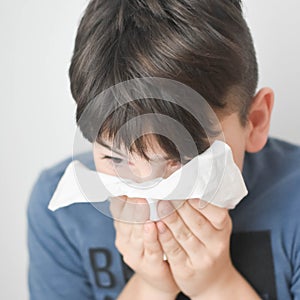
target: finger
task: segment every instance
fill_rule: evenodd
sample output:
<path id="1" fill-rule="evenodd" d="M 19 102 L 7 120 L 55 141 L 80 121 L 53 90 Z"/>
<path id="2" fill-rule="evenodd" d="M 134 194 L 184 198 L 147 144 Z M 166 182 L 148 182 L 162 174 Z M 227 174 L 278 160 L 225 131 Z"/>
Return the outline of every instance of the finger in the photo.
<path id="1" fill-rule="evenodd" d="M 193 258 L 197 255 L 199 255 L 199 248 L 204 247 L 204 244 L 195 236 L 191 230 L 180 216 L 178 212 L 184 205 L 184 203 L 178 210 L 172 213 L 163 219 L 163 223 L 165 223 L 172 233 L 175 239 L 185 251 L 189 257 Z M 173 206 L 171 201 L 160 201 L 158 204 L 158 213 L 160 214 L 161 211 L 164 211 L 164 213 L 169 210 L 172 212 Z"/>
<path id="2" fill-rule="evenodd" d="M 150 214 L 150 210 L 149 205 L 146 199 L 142 198 L 134 198 L 134 200 L 133 204 L 134 210 L 132 222 L 135 223 L 144 224 L 148 219 L 149 221 Z M 130 199 L 129 197 L 128 199 Z"/>
<path id="3" fill-rule="evenodd" d="M 168 228 L 162 221 L 158 221 L 157 223 L 158 233 L 159 231 L 158 237 L 162 247 L 163 251 L 167 257 L 168 261 L 173 268 L 186 263 L 185 262 L 190 259 L 185 251 L 178 242 L 177 242 L 172 233 Z"/>
<path id="4" fill-rule="evenodd" d="M 143 235 L 144 233 L 144 224 L 149 217 L 149 210 L 148 203 L 145 199 L 141 198 L 127 198 L 126 206 L 129 207 L 128 211 L 132 217 L 126 225 L 131 227 L 131 231 L 130 238 L 129 242 L 134 250 L 132 256 L 136 261 L 142 258 L 144 247 Z M 126 207 L 123 207 L 123 213 L 126 209 Z"/>
<path id="5" fill-rule="evenodd" d="M 142 257 L 143 251 L 143 224 L 120 221 L 115 220 L 114 222 L 116 230 L 116 236 L 115 243 L 120 252 L 125 254 L 126 259 L 127 263 L 131 264 Z M 128 247 L 130 247 L 130 253 L 128 253 Z"/>
<path id="6" fill-rule="evenodd" d="M 188 228 L 195 236 L 199 240 L 207 247 L 213 241 L 219 238 L 218 231 L 206 218 L 200 211 L 196 209 L 186 200 L 185 204 L 180 207 L 177 212 L 180 217 L 184 222 Z"/>
<path id="7" fill-rule="evenodd" d="M 155 264 L 156 263 L 161 263 L 163 260 L 163 251 L 158 239 L 158 234 L 156 226 L 153 222 L 148 222 L 144 224 L 144 258 L 151 263 Z"/>
<path id="8" fill-rule="evenodd" d="M 143 241 L 143 224 L 133 224 L 129 223 L 119 222 L 119 229 L 120 229 L 117 233 L 116 237 L 115 244 L 117 248 L 123 256 L 124 262 L 132 268 L 136 269 L 141 260 L 143 256 L 143 248 L 144 250 Z M 122 233 L 127 230 L 127 234 Z"/>
<path id="9" fill-rule="evenodd" d="M 149 213 L 149 209 L 146 200 L 141 198 L 126 198 L 126 202 L 123 197 L 115 197 L 111 199 L 111 208 L 119 219 L 115 219 L 114 224 L 116 231 L 116 244 L 118 245 L 118 249 L 122 249 L 124 244 L 125 243 L 129 243 L 134 230 L 133 224 L 139 223 L 143 223 L 147 220 Z M 137 235 L 136 230 L 134 234 L 135 234 L 136 238 L 143 235 L 139 233 Z"/>
<path id="10" fill-rule="evenodd" d="M 128 222 L 127 221 L 128 218 L 131 219 L 134 212 L 135 207 L 132 204 L 133 200 L 131 197 L 131 199 L 124 195 L 125 196 L 111 197 L 110 198 L 110 208 L 115 221 L 114 222 L 114 226 L 116 230 L 116 243 L 119 247 L 118 248 L 120 249 L 124 243 L 128 243 L 130 240 L 131 235 L 132 231 L 132 224 Z"/>
<path id="11" fill-rule="evenodd" d="M 116 232 L 116 236 L 115 243 L 118 249 L 121 250 L 121 246 L 120 237 L 129 239 L 129 235 L 124 235 L 124 232 L 120 234 L 120 226 L 119 218 L 120 220 L 120 215 L 122 211 L 126 201 L 126 196 L 121 196 L 117 197 L 109 197 L 108 200 L 110 205 L 109 206 L 109 207 L 112 217 L 114 220 L 113 224 Z"/>
<path id="12" fill-rule="evenodd" d="M 130 223 L 145 223 L 149 218 L 149 207 L 148 203 L 145 199 L 141 198 L 131 198 L 127 197 L 125 203 L 117 205 L 116 206 L 121 209 L 118 215 L 118 220 L 123 222 Z"/>
<path id="13" fill-rule="evenodd" d="M 114 220 L 120 220 L 120 216 L 124 207 L 124 206 L 126 202 L 127 197 L 125 196 L 119 196 L 117 197 L 109 197 L 108 200 L 110 204 L 110 211 Z"/>
<path id="14" fill-rule="evenodd" d="M 143 225 L 145 224 L 130 224 L 131 228 L 131 233 L 130 238 L 126 246 L 124 247 L 128 247 L 129 245 L 134 249 L 134 253 L 131 253 L 135 256 L 136 260 L 137 258 L 141 258 L 143 254 L 144 246 L 143 233 L 144 229 Z"/>
<path id="15" fill-rule="evenodd" d="M 157 210 L 161 202 L 171 203 L 171 205 L 162 206 L 161 204 L 160 209 L 161 210 L 157 213 L 159 214 L 159 218 L 162 219 L 170 215 L 177 210 L 184 204 L 186 200 L 171 200 L 173 201 L 160 200 L 157 205 Z"/>
<path id="16" fill-rule="evenodd" d="M 119 250 L 123 249 L 123 245 L 128 245 L 128 244 L 130 241 L 131 236 L 132 232 L 132 224 L 123 222 L 121 221 L 115 220 L 114 223 L 114 225 L 116 233 L 115 243 L 116 245 Z"/>
<path id="17" fill-rule="evenodd" d="M 204 201 L 203 200 L 194 198 L 196 199 L 190 199 L 188 200 L 190 204 L 204 216 L 217 230 L 225 230 L 230 228 L 231 220 L 228 211 L 228 209 L 219 207 L 206 202 L 203 206 Z"/>
<path id="18" fill-rule="evenodd" d="M 149 216 L 149 208 L 148 204 L 146 200 L 142 198 L 130 198 L 126 197 L 126 201 L 122 200 L 125 198 L 118 198 L 113 199 L 112 204 L 113 203 L 116 215 L 118 215 L 118 219 L 115 219 L 114 223 L 117 233 L 119 233 L 127 238 L 127 242 L 129 240 L 132 233 L 133 229 L 132 225 L 138 223 L 145 223 Z"/>

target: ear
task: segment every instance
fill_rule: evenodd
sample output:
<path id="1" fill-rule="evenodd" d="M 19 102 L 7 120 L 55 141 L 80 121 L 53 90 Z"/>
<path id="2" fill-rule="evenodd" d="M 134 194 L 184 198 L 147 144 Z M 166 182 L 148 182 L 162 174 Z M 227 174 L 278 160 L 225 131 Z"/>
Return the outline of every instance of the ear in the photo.
<path id="1" fill-rule="evenodd" d="M 272 89 L 266 87 L 258 91 L 258 93 L 254 96 L 252 104 L 249 111 L 248 118 L 248 125 L 247 123 L 248 130 L 246 144 L 246 151 L 254 153 L 260 151 L 265 145 L 267 141 L 269 132 L 270 126 L 271 115 L 274 103 L 274 93 Z"/>

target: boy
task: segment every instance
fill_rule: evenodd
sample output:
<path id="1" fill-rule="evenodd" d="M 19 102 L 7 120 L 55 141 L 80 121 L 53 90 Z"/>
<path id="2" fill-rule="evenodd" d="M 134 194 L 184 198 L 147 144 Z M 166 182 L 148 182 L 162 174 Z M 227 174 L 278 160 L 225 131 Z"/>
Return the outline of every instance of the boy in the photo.
<path id="1" fill-rule="evenodd" d="M 28 239 L 30 255 L 29 280 L 31 299 L 162 299 L 275 299 L 300 299 L 300 258 L 299 211 L 300 147 L 268 137 L 274 95 L 272 89 L 264 88 L 256 92 L 258 77 L 257 64 L 251 35 L 242 15 L 241 3 L 237 0 L 154 1 L 105 1 L 95 0 L 90 2 L 80 23 L 69 73 L 72 93 L 77 105 L 76 119 L 78 123 L 90 100 L 112 85 L 132 78 L 157 77 L 174 79 L 191 87 L 203 96 L 214 110 L 221 123 L 226 142 L 231 147 L 235 161 L 243 174 L 249 193 L 236 208 L 230 211 L 209 204 L 200 210 L 191 198 L 175 211 L 165 202 L 160 202 L 158 210 L 163 217 L 158 223 L 149 222 L 139 225 L 120 222 L 122 211 L 113 211 L 115 221 L 98 212 L 92 205 L 77 204 L 52 212 L 46 208 L 66 167 L 72 161 L 72 157 L 42 172 L 33 189 L 28 208 Z M 128 127 L 117 143 L 117 151 L 113 143 L 120 128 L 134 117 L 149 113 L 167 115 L 181 123 L 188 130 L 201 154 L 207 147 L 204 131 L 191 115 L 172 102 L 143 100 L 129 102 L 124 108 L 118 109 L 104 121 L 96 140 L 92 159 L 89 152 L 77 157 L 88 166 L 109 174 L 117 175 L 130 170 L 134 179 L 141 181 L 163 175 L 168 176 L 178 167 L 179 153 L 170 140 L 177 133 L 170 129 L 169 138 L 154 134 L 135 139 Z M 89 139 L 88 129 L 81 126 L 82 134 Z M 190 149 L 185 147 L 186 159 L 190 158 Z M 167 255 L 168 261 L 161 260 L 163 252 Z M 165 156 L 163 162 L 154 160 Z M 134 203 L 144 199 L 130 199 Z"/>

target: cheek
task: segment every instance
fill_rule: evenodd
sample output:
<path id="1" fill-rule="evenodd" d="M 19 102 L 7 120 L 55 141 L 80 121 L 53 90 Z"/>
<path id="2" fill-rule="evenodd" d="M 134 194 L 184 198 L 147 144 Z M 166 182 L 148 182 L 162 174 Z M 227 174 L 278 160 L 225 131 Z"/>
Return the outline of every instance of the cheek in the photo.
<path id="1" fill-rule="evenodd" d="M 96 161 L 95 162 L 96 170 L 99 172 L 109 175 L 120 177 L 124 178 L 133 179 L 132 172 L 132 170 L 130 170 L 129 166 L 125 165 L 122 164 L 121 166 L 115 165 L 109 160 L 100 160 Z"/>
<path id="2" fill-rule="evenodd" d="M 245 152 L 245 142 L 242 136 L 234 136 L 234 135 L 229 138 L 225 140 L 226 142 L 231 148 L 234 160 L 237 166 L 239 167 L 240 171 L 242 171 L 244 158 Z"/>
<path id="3" fill-rule="evenodd" d="M 94 154 L 94 163 L 97 171 L 108 175 L 112 175 L 114 176 L 116 175 L 116 171 L 114 167 L 109 160 L 101 159 Z"/>
<path id="4" fill-rule="evenodd" d="M 225 138 L 225 142 L 230 146 L 232 151 L 234 160 L 236 164 L 239 168 L 242 171 L 245 152 L 246 146 L 246 140 L 245 131 L 240 127 L 238 123 L 233 123 L 235 124 L 229 124 L 223 125 L 223 130 Z"/>
<path id="5" fill-rule="evenodd" d="M 234 160 L 238 167 L 239 167 L 240 171 L 242 171 L 243 167 L 244 155 L 245 153 L 244 148 L 241 148 L 233 150 L 233 154 Z"/>

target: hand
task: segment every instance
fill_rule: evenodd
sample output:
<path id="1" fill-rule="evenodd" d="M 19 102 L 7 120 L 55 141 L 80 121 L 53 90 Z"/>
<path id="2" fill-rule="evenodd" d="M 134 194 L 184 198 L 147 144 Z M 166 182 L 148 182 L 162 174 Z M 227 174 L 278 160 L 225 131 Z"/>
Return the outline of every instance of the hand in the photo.
<path id="1" fill-rule="evenodd" d="M 171 296 L 167 299 L 174 299 L 179 290 L 172 276 L 168 262 L 163 261 L 163 251 L 158 240 L 158 231 L 155 223 L 151 222 L 146 222 L 149 217 L 149 207 L 147 201 L 141 198 L 129 198 L 125 197 L 119 197 L 111 198 L 111 204 L 110 208 L 115 221 L 114 224 L 116 231 L 116 238 L 115 242 L 116 246 L 122 255 L 124 260 L 146 284 L 152 287 L 156 291 L 155 296 L 159 293 Z"/>
<path id="2" fill-rule="evenodd" d="M 203 208 L 199 210 L 200 199 L 191 199 L 183 202 L 181 206 L 174 212 L 174 202 L 178 207 L 178 201 L 159 201 L 158 210 L 160 216 L 165 217 L 157 225 L 159 232 L 159 240 L 166 255 L 174 278 L 181 291 L 194 300 L 201 295 L 208 295 L 214 291 L 218 291 L 219 297 L 222 297 L 222 289 L 226 288 L 228 282 L 236 271 L 233 266 L 230 257 L 230 236 L 232 228 L 232 223 L 229 215 L 227 209 L 221 208 L 208 204 Z M 203 297 L 203 299 L 211 299 L 209 298 Z"/>

